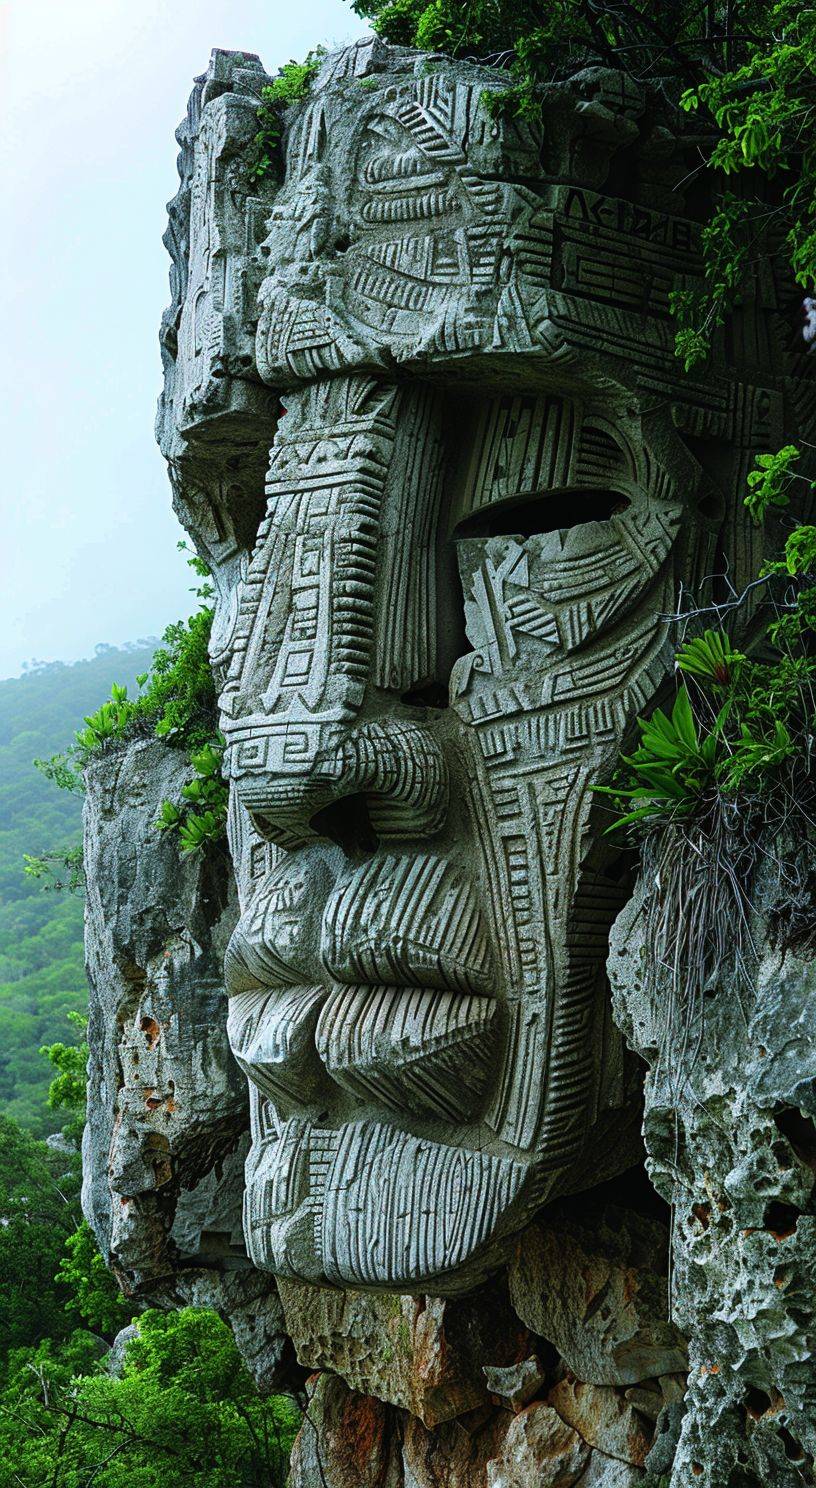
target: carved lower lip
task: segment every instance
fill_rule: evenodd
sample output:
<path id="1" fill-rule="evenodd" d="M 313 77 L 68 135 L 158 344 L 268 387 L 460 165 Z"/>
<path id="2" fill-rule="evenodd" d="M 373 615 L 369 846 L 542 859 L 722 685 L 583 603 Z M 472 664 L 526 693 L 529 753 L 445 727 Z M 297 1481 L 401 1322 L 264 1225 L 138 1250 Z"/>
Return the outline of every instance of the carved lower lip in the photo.
<path id="1" fill-rule="evenodd" d="M 513 1204 L 521 1197 L 528 1169 L 511 1160 L 419 1138 L 379 1121 L 351 1122 L 333 1131 L 293 1119 L 270 1142 L 261 1136 L 254 1143 L 247 1162 L 245 1233 L 250 1256 L 255 1266 L 309 1282 L 387 1287 L 405 1290 L 467 1267 L 457 1279 L 457 1286 L 472 1285 L 482 1279 L 480 1251 L 503 1223 L 513 1225 Z"/>
<path id="2" fill-rule="evenodd" d="M 230 999 L 228 1031 L 232 1052 L 252 1083 L 286 1112 L 302 1108 L 331 1094 L 328 1081 L 362 1102 L 460 1123 L 470 1117 L 484 1100 L 496 1045 L 498 1008 L 495 999 L 440 989 L 335 984 L 329 991 L 317 986 L 240 992 Z"/>
<path id="3" fill-rule="evenodd" d="M 318 1055 L 334 1082 L 361 1099 L 378 1101 L 396 1110 L 407 1109 L 453 1121 L 466 1119 L 481 1102 L 487 1085 L 490 1059 L 495 1043 L 496 1002 L 491 998 L 442 990 L 384 986 L 337 986 L 330 993 L 318 1018 L 315 1039 Z"/>

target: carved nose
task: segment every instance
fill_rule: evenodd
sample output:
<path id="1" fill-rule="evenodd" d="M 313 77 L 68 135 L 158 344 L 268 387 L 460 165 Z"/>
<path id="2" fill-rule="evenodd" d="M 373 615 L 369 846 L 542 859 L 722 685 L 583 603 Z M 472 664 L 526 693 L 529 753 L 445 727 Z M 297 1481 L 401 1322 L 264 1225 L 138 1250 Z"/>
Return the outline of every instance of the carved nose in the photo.
<path id="1" fill-rule="evenodd" d="M 300 846 L 320 835 L 333 836 L 329 808 L 360 797 L 360 816 L 366 812 L 372 832 L 381 839 L 426 838 L 439 831 L 448 809 L 449 779 L 444 755 L 434 736 L 420 725 L 395 719 L 350 727 L 315 720 L 259 729 L 227 732 L 226 771 L 262 834 L 285 847 Z"/>

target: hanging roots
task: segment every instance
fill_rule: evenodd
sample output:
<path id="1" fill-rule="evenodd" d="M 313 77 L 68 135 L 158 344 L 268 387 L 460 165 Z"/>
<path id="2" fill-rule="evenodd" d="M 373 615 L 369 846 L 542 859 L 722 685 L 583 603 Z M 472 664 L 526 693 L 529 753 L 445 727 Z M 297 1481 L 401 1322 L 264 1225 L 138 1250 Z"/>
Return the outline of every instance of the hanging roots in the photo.
<path id="1" fill-rule="evenodd" d="M 739 991 L 750 979 L 756 960 L 750 925 L 750 897 L 762 848 L 734 803 L 718 793 L 694 819 L 677 819 L 651 834 L 643 846 L 643 872 L 650 889 L 645 906 L 647 944 L 650 948 L 646 991 L 654 1005 L 665 1007 L 655 1074 L 665 1076 L 675 1097 L 691 1076 L 702 1041 L 706 992 L 725 979 Z"/>

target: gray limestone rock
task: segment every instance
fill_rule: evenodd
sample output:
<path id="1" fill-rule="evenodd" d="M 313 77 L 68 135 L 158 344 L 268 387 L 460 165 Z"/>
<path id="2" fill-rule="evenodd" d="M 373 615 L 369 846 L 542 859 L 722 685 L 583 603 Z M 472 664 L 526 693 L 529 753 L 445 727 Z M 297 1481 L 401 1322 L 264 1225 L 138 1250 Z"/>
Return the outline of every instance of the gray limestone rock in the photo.
<path id="1" fill-rule="evenodd" d="M 515 1411 L 522 1408 L 539 1393 L 547 1375 L 536 1355 L 531 1355 L 518 1363 L 503 1367 L 483 1365 L 483 1372 L 491 1395 L 506 1403 Z"/>
<path id="2" fill-rule="evenodd" d="M 816 1451 L 816 1374 L 812 1358 L 816 1331 L 816 1039 L 816 963 L 779 941 L 779 889 L 770 870 L 752 886 L 755 909 L 750 931 L 754 953 L 743 976 L 724 964 L 707 990 L 688 1035 L 686 1059 L 667 1058 L 664 1035 L 669 993 L 649 971 L 654 948 L 644 936 L 645 905 L 657 886 L 646 876 L 614 928 L 609 966 L 618 1020 L 648 1064 L 644 1129 L 650 1175 L 661 1194 L 675 1206 L 673 1257 L 673 1311 L 689 1340 L 689 1389 L 670 1487 L 725 1488 L 733 1483 L 789 1488 L 812 1481 L 810 1463 Z"/>
<path id="3" fill-rule="evenodd" d="M 215 1307 L 231 1323 L 251 1369 L 268 1386 L 290 1356 L 275 1284 L 249 1267 L 242 1235 L 243 1166 L 248 1144 L 248 1109 L 245 1086 L 227 1043 L 223 954 L 237 914 L 227 856 L 216 846 L 185 859 L 172 836 L 154 828 L 163 799 L 177 800 L 190 771 L 185 754 L 158 741 L 143 740 L 105 752 L 87 769 L 85 818 L 86 956 L 90 990 L 88 1118 L 83 1141 L 83 1208 L 124 1291 L 139 1305 L 203 1305 Z"/>
<path id="4" fill-rule="evenodd" d="M 668 1321 L 668 1231 L 657 1221 L 614 1206 L 602 1207 L 585 1202 L 549 1212 L 519 1237 L 508 1269 L 511 1302 L 528 1327 L 554 1345 L 578 1378 L 596 1384 L 626 1385 L 686 1368 L 686 1344 L 678 1328 Z"/>
<path id="5" fill-rule="evenodd" d="M 420 1296 L 353 1293 L 314 1287 L 281 1279 L 278 1286 L 287 1328 L 301 1364 L 314 1369 L 331 1369 L 353 1389 L 407 1410 L 430 1427 L 487 1404 L 489 1389 L 483 1367 L 516 1364 L 529 1353 L 529 1335 L 513 1314 L 499 1287 L 458 1300 Z"/>
<path id="6" fill-rule="evenodd" d="M 138 1323 L 131 1323 L 120 1329 L 116 1335 L 110 1348 L 104 1359 L 104 1366 L 108 1373 L 116 1377 L 121 1377 L 123 1371 L 127 1346 L 131 1341 L 139 1336 L 139 1328 Z"/>

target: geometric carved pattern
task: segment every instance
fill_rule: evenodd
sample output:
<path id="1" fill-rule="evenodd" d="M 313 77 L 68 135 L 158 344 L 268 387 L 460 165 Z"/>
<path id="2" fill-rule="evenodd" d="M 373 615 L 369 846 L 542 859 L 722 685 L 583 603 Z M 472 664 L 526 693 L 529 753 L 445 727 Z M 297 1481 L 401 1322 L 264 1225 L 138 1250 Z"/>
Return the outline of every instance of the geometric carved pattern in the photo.
<path id="1" fill-rule="evenodd" d="M 262 74 L 257 60 L 219 55 L 183 129 L 183 183 L 173 209 L 174 304 L 165 325 L 167 379 L 161 437 L 176 471 L 182 513 L 200 510 L 192 486 L 212 453 L 212 553 L 220 595 L 215 650 L 231 797 L 229 829 L 243 912 L 226 956 L 230 1042 L 251 1083 L 252 1127 L 245 1206 L 246 1241 L 256 1265 L 318 1282 L 415 1290 L 466 1287 L 498 1259 L 501 1241 L 549 1195 L 625 1167 L 632 1150 L 615 1146 L 628 1098 L 620 1037 L 611 1024 L 604 968 L 608 931 L 626 891 L 594 784 L 608 780 L 637 720 L 668 686 L 673 661 L 666 622 L 681 583 L 694 588 L 723 561 L 737 584 L 758 569 L 762 537 L 746 523 L 741 490 L 755 450 L 775 446 L 811 416 L 797 379 L 783 375 L 782 322 L 772 298 L 736 314 L 705 375 L 684 375 L 675 356 L 668 293 L 700 283 L 700 233 L 678 187 L 694 157 L 668 104 L 636 82 L 596 70 L 543 93 L 541 123 L 492 117 L 482 94 L 506 86 L 504 73 L 435 59 L 431 67 L 372 41 L 327 58 L 308 98 L 287 116 L 284 177 L 250 200 L 235 164 Z M 244 472 L 258 447 L 269 451 L 264 511 L 231 488 L 231 457 Z"/>
<path id="2" fill-rule="evenodd" d="M 489 947 L 482 915 L 471 884 L 457 877 L 443 859 L 421 855 L 373 859 L 350 875 L 331 898 L 324 921 L 322 956 L 329 973 L 343 981 L 417 985 L 478 993 L 492 990 Z"/>
<path id="3" fill-rule="evenodd" d="M 426 1112 L 454 1122 L 473 1112 L 484 1090 L 495 1039 L 491 1026 L 497 1010 L 493 999 L 446 992 L 387 986 L 336 986 L 323 1007 L 316 1033 L 317 1050 L 331 1077 L 346 1090 L 399 1111 L 405 1109 Z"/>

